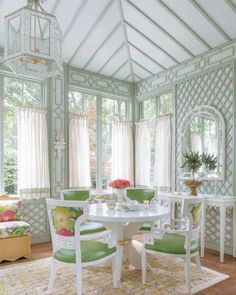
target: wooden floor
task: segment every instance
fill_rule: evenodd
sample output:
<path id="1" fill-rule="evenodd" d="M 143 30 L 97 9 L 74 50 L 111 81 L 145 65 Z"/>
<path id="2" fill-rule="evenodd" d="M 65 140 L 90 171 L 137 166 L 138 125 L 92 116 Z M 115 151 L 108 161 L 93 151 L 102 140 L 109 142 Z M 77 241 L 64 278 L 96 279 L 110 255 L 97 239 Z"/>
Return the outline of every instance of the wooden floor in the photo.
<path id="1" fill-rule="evenodd" d="M 220 264 L 219 259 L 219 253 L 211 250 L 205 251 L 205 257 L 201 261 L 202 266 L 205 266 L 214 270 L 221 272 L 230 276 L 230 278 L 214 286 L 197 293 L 197 295 L 236 295 L 236 259 L 229 255 L 225 255 L 225 262 Z M 32 255 L 31 259 L 20 259 L 16 262 L 4 262 L 0 263 L 0 267 L 17 263 L 24 263 L 24 262 L 43 258 L 52 256 L 52 252 L 51 243 L 43 243 L 41 244 L 37 244 L 32 246 Z"/>

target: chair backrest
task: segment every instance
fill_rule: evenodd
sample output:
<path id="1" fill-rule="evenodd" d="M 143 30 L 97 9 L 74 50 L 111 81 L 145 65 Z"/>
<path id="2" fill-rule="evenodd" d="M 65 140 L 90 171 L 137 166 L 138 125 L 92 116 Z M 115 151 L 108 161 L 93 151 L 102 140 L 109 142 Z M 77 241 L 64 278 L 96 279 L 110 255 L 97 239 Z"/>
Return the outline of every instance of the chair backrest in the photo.
<path id="1" fill-rule="evenodd" d="M 139 203 L 143 203 L 144 200 L 148 200 L 150 203 L 155 196 L 155 189 L 151 188 L 138 188 L 134 187 L 136 188 L 126 188 L 125 193 L 125 197 L 131 200 L 135 200 L 139 202 Z"/>
<path id="2" fill-rule="evenodd" d="M 183 218 L 186 218 L 188 223 L 188 228 L 187 228 L 190 233 L 191 237 L 191 240 L 195 240 L 199 238 L 200 231 L 201 225 L 202 207 L 203 201 L 204 203 L 204 198 L 200 197 L 191 197 L 184 199 L 184 201 L 182 207 L 182 214 Z"/>
<path id="3" fill-rule="evenodd" d="M 78 201 L 70 201 L 50 199 L 46 199 L 50 228 L 53 246 L 53 253 L 59 249 L 76 249 L 76 258 L 77 256 L 77 249 L 80 254 L 80 227 L 81 223 L 87 219 L 88 215 L 88 202 Z"/>
<path id="4" fill-rule="evenodd" d="M 18 221 L 23 219 L 23 211 L 22 202 L 20 198 L 18 197 L 11 197 L 6 195 L 2 195 L 1 197 L 0 195 L 0 222 L 13 221 Z"/>
<path id="5" fill-rule="evenodd" d="M 61 198 L 62 200 L 75 201 L 88 201 L 90 198 L 90 189 L 69 189 L 67 190 L 63 190 L 61 193 Z"/>

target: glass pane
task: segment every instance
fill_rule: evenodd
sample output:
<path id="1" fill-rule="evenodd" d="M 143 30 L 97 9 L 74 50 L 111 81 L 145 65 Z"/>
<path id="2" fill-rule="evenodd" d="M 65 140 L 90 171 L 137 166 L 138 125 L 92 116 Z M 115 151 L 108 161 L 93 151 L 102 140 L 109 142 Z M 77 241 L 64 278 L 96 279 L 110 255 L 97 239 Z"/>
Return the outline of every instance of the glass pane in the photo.
<path id="1" fill-rule="evenodd" d="M 92 189 L 96 189 L 96 96 L 88 94 L 84 94 L 83 98 L 84 100 L 84 108 L 83 112 L 88 118 L 89 137 L 90 157 L 90 163 L 91 181 L 91 185 Z"/>
<path id="2" fill-rule="evenodd" d="M 50 41 L 49 37 L 50 31 L 49 33 L 50 27 L 50 23 L 47 19 L 42 17 L 38 14 L 39 15 L 35 14 L 30 16 L 31 21 L 30 40 L 30 47 L 31 51 L 42 54 L 49 55 L 50 53 Z"/>
<path id="3" fill-rule="evenodd" d="M 88 117 L 89 138 L 90 152 L 90 165 L 91 179 L 92 189 L 96 189 L 96 96 L 89 94 L 82 93 L 77 91 L 70 91 L 69 94 L 69 112 L 72 112 L 84 115 Z"/>
<path id="4" fill-rule="evenodd" d="M 151 183 L 152 183 L 154 171 L 155 150 L 155 134 L 156 116 L 156 100 L 154 97 L 153 99 L 147 100 L 143 102 L 143 118 L 149 122 L 151 135 L 151 177 Z"/>
<path id="5" fill-rule="evenodd" d="M 172 113 L 173 111 L 173 104 L 172 93 L 168 93 L 168 94 L 161 95 L 159 98 L 159 115 L 163 115 Z"/>
<path id="6" fill-rule="evenodd" d="M 82 114 L 83 110 L 83 94 L 79 92 L 73 91 L 69 91 L 69 112 L 73 112 L 75 113 Z"/>
<path id="7" fill-rule="evenodd" d="M 117 119 L 122 120 L 126 120 L 126 102 L 122 101 L 115 100 L 107 98 L 103 98 L 102 103 L 102 189 L 105 190 L 110 190 L 109 184 L 111 180 L 111 125 L 111 121 Z"/>
<path id="8" fill-rule="evenodd" d="M 20 52 L 21 41 L 20 20 L 20 16 L 18 16 L 13 18 L 8 21 L 8 54 L 11 55 Z"/>
<path id="9" fill-rule="evenodd" d="M 38 107 L 42 106 L 41 105 L 41 84 L 34 82 L 26 82 L 19 80 L 11 78 L 5 78 L 4 81 L 4 175 L 5 191 L 11 194 L 17 193 L 17 111 L 16 113 L 17 107 L 31 106 Z"/>

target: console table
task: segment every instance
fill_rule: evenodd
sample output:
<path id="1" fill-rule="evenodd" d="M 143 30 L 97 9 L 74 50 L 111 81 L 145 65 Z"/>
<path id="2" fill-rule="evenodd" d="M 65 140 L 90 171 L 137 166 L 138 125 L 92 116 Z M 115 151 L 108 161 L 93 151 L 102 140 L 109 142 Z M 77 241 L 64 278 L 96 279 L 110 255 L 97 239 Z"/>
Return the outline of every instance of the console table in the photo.
<path id="1" fill-rule="evenodd" d="M 232 226 L 236 224 L 236 201 L 235 197 L 231 196 L 220 196 L 199 194 L 197 195 L 204 198 L 202 214 L 201 240 L 201 257 L 205 256 L 204 255 L 205 241 L 206 217 L 206 211 L 207 207 L 219 208 L 220 220 L 220 262 L 224 262 L 225 237 L 226 213 L 226 209 L 233 208 L 233 222 Z M 185 198 L 193 198 L 193 196 L 190 196 L 184 193 L 158 193 L 158 198 L 165 198 L 171 200 L 172 204 L 177 203 L 181 204 Z M 233 257 L 236 257 L 236 231 L 233 227 Z M 173 217 L 173 210 L 172 215 Z"/>

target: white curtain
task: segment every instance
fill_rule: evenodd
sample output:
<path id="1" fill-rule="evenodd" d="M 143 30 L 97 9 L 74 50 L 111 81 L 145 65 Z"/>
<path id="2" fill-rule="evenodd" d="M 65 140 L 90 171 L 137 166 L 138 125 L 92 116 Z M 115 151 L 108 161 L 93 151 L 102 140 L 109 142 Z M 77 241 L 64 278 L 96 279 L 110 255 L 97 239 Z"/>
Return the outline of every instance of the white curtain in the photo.
<path id="1" fill-rule="evenodd" d="M 150 129 L 147 121 L 143 121 L 145 122 L 140 122 L 136 123 L 135 136 L 135 182 L 136 186 L 150 186 L 150 179 L 151 159 L 151 147 L 150 143 L 151 139 L 150 133 Z"/>
<path id="2" fill-rule="evenodd" d="M 89 137 L 87 121 L 87 117 L 71 114 L 70 113 L 69 124 L 69 184 L 70 188 L 83 187 L 91 187 L 90 168 L 89 142 Z"/>
<path id="3" fill-rule="evenodd" d="M 192 132 L 190 136 L 191 151 L 194 152 L 199 152 L 200 156 L 202 153 L 202 136 L 200 132 Z"/>
<path id="4" fill-rule="evenodd" d="M 130 123 L 124 122 L 113 122 L 112 125 L 112 176 L 112 180 L 119 179 L 124 179 L 129 180 L 133 185 L 133 146 L 132 131 L 132 127 Z"/>
<path id="5" fill-rule="evenodd" d="M 50 186 L 49 177 L 48 143 L 47 127 L 46 114 L 46 110 L 27 108 L 21 108 L 17 110 L 18 126 L 18 186 L 20 195 L 25 198 L 36 197 L 45 197 L 49 196 L 49 190 Z"/>
<path id="6" fill-rule="evenodd" d="M 171 132 L 171 116 L 168 115 L 158 118 L 156 123 L 156 127 L 155 150 L 155 157 L 154 172 L 153 185 L 157 187 L 161 190 L 166 190 L 166 191 L 170 190 L 171 186 L 171 160 L 172 156 L 171 149 L 171 140 L 172 136 Z"/>

